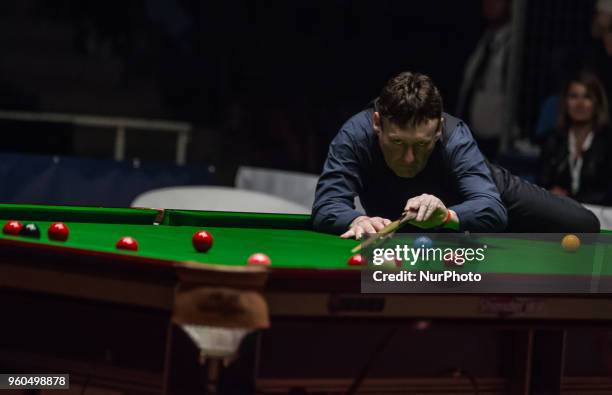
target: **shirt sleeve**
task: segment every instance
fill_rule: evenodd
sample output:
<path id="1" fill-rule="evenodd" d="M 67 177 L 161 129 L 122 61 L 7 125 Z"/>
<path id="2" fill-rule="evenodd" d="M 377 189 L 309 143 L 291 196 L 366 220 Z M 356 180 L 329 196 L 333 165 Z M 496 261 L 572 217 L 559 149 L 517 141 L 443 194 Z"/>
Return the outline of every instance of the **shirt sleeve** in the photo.
<path id="1" fill-rule="evenodd" d="M 322 173 L 318 181 L 312 212 L 313 225 L 316 230 L 337 234 L 344 233 L 354 219 L 363 214 L 355 209 L 354 199 L 359 193 L 362 187 L 359 168 L 360 159 L 355 148 L 354 144 L 346 130 L 342 129 L 331 143 L 326 161 L 325 161 Z"/>
<path id="2" fill-rule="evenodd" d="M 464 200 L 462 203 L 449 207 L 458 215 L 461 231 L 468 230 L 474 232 L 500 232 L 504 230 L 507 224 L 507 211 L 503 204 L 498 190 L 483 156 L 479 149 L 468 128 L 464 123 L 460 123 L 451 135 L 445 149 L 450 170 L 455 176 L 460 194 Z"/>

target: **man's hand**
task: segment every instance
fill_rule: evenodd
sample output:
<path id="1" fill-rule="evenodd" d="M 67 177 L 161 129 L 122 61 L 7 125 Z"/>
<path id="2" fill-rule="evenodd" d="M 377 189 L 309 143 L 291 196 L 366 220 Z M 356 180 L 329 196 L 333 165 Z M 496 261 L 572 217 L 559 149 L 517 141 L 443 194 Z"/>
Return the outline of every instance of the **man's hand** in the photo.
<path id="1" fill-rule="evenodd" d="M 449 211 L 440 199 L 433 195 L 425 194 L 421 195 L 408 200 L 404 209 L 404 214 L 407 215 L 406 219 L 413 225 L 426 229 L 437 227 L 444 224 Z"/>
<path id="2" fill-rule="evenodd" d="M 340 236 L 342 238 L 351 238 L 353 237 L 358 240 L 362 238 L 364 234 L 372 233 L 376 233 L 381 230 L 386 226 L 392 222 L 388 219 L 379 217 L 375 217 L 359 216 L 353 220 L 349 227 L 349 230 Z"/>

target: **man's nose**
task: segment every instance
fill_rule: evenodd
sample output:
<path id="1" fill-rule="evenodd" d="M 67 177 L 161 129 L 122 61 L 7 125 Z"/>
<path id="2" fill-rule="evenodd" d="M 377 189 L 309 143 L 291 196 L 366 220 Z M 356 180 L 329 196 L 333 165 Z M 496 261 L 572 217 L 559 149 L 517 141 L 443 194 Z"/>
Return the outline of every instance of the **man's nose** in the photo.
<path id="1" fill-rule="evenodd" d="M 410 164 L 413 162 L 414 162 L 415 157 L 414 156 L 414 152 L 412 146 L 407 146 L 404 156 L 404 159 L 406 163 Z"/>

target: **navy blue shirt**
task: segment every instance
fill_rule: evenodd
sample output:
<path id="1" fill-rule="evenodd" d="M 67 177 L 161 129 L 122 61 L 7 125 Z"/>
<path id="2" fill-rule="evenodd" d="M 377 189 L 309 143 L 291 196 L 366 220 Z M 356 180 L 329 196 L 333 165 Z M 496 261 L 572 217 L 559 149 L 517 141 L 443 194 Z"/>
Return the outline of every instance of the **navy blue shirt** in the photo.
<path id="1" fill-rule="evenodd" d="M 372 110 L 368 109 L 357 114 L 348 120 L 331 143 L 326 161 L 318 183 L 312 213 L 314 228 L 322 231 L 339 234 L 347 231 L 351 221 L 363 214 L 355 210 L 354 199 L 358 195 L 368 216 L 377 216 L 394 220 L 400 216 L 408 199 L 425 193 L 435 195 L 449 208 L 456 212 L 459 219 L 461 231 L 484 232 L 494 232 L 503 231 L 507 223 L 507 213 L 485 160 L 465 123 L 447 114 L 442 115 L 447 121 L 454 118 L 455 130 L 444 130 L 442 138 L 437 142 L 425 168 L 413 178 L 400 178 L 387 166 L 372 124 Z"/>

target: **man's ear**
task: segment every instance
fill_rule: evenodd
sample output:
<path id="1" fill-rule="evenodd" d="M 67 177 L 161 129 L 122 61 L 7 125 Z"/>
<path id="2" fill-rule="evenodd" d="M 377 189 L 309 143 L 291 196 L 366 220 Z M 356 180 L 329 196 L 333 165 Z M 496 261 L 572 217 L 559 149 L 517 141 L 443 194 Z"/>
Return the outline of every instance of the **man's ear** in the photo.
<path id="1" fill-rule="evenodd" d="M 380 113 L 376 111 L 374 111 L 373 114 L 373 128 L 377 136 L 379 136 L 382 131 L 382 126 Z"/>
<path id="2" fill-rule="evenodd" d="M 440 118 L 439 126 L 436 131 L 435 137 L 436 141 L 439 140 L 442 135 L 443 129 L 445 125 L 444 123 L 445 121 L 444 117 Z"/>

